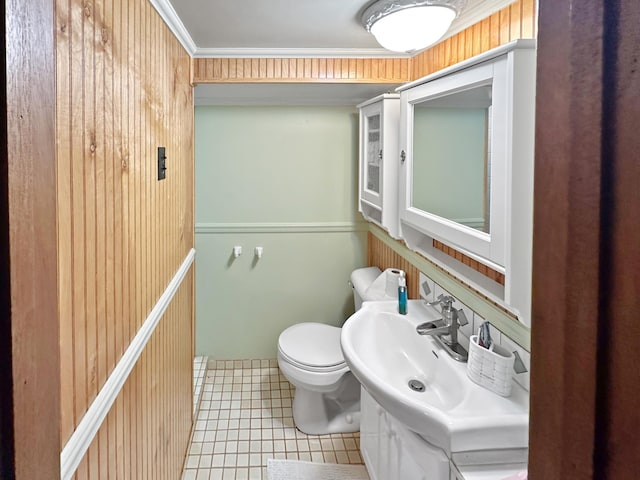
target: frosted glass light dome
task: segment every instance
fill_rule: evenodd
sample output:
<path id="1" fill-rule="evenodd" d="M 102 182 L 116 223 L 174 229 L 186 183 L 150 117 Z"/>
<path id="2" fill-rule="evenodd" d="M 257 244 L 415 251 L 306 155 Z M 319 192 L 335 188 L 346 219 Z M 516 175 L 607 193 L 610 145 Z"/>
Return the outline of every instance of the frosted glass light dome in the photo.
<path id="1" fill-rule="evenodd" d="M 454 10 L 446 6 L 426 5 L 396 11 L 377 20 L 371 27 L 371 32 L 382 47 L 391 51 L 404 52 L 423 49 L 434 43 L 442 37 L 449 28 L 456 15 Z"/>
<path id="2" fill-rule="evenodd" d="M 444 36 L 459 13 L 466 6 L 467 0 L 377 0 L 366 9 L 362 16 L 362 24 L 367 31 L 373 34 L 380 45 L 386 49 L 396 52 L 411 52 L 423 49 L 435 43 Z"/>

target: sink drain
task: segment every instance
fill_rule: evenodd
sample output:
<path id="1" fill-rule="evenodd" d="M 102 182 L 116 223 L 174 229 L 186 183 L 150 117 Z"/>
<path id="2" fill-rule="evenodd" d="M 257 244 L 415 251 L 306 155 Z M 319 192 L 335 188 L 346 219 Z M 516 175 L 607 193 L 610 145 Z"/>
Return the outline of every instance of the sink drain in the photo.
<path id="1" fill-rule="evenodd" d="M 424 383 L 423 383 L 418 380 L 413 379 L 408 382 L 409 387 L 413 390 L 417 392 L 423 392 L 425 391 L 425 387 Z"/>

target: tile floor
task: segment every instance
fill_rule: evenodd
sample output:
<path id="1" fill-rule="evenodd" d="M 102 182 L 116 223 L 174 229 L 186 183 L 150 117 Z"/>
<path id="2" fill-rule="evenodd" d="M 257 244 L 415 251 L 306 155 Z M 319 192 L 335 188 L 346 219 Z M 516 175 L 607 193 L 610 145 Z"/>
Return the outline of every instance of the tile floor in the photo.
<path id="1" fill-rule="evenodd" d="M 194 425 L 189 453 L 185 462 L 183 480 L 266 480 L 266 465 L 269 458 L 289 459 L 342 464 L 362 464 L 359 448 L 359 434 L 307 435 L 295 429 L 292 416 L 292 404 L 294 388 L 280 373 L 275 359 L 263 360 L 209 361 L 204 381 L 198 413 Z"/>
<path id="2" fill-rule="evenodd" d="M 193 367 L 193 373 L 194 377 L 193 386 L 193 392 L 194 404 L 193 406 L 194 418 L 197 412 L 198 407 L 203 389 L 204 380 L 207 367 L 207 363 L 208 357 L 202 356 L 198 356 L 194 358 Z"/>

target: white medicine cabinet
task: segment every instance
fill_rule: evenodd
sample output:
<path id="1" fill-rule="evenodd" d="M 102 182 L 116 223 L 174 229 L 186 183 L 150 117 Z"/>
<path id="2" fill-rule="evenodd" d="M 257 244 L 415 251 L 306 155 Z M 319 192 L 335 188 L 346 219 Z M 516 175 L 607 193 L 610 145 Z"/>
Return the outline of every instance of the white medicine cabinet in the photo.
<path id="1" fill-rule="evenodd" d="M 366 219 L 381 225 L 395 238 L 402 238 L 409 247 L 452 273 L 493 301 L 517 315 L 523 324 L 530 327 L 531 303 L 531 258 L 532 254 L 535 87 L 535 40 L 521 39 L 502 46 L 397 88 L 401 98 L 382 96 L 360 105 L 360 210 Z M 504 285 L 489 278 L 467 264 L 444 253 L 434 245 L 434 240 L 449 246 L 470 258 L 504 275 Z M 394 118 L 384 101 L 392 101 L 399 106 L 399 119 Z M 387 151 L 395 140 L 397 144 L 396 151 Z M 379 124 L 380 137 L 371 135 Z M 397 140 L 393 139 L 393 131 L 400 133 Z M 381 167 L 375 158 L 382 159 Z"/>
<path id="2" fill-rule="evenodd" d="M 400 146 L 402 160 L 399 177 L 399 201 L 401 232 L 409 247 L 463 274 L 465 280 L 518 315 L 523 324 L 530 325 L 531 270 L 532 243 L 535 86 L 535 40 L 518 40 L 401 87 Z M 433 239 L 443 242 L 471 258 L 505 275 L 504 287 L 433 247 Z"/>
<path id="3" fill-rule="evenodd" d="M 398 132 L 400 104 L 400 94 L 383 94 L 359 105 L 360 117 L 360 158 L 359 181 L 359 210 L 367 220 L 371 221 L 384 228 L 392 237 L 397 238 L 399 234 L 398 211 Z"/>

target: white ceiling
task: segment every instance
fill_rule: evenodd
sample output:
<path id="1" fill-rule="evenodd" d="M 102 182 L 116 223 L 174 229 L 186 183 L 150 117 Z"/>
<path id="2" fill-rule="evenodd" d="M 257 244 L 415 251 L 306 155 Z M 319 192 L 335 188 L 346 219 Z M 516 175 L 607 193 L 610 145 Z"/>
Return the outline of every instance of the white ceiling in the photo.
<path id="1" fill-rule="evenodd" d="M 345 57 L 365 57 L 398 56 L 381 48 L 372 35 L 366 32 L 361 23 L 361 15 L 372 0 L 150 0 L 192 56 L 197 57 Z M 240 85 L 199 85 L 196 89 L 196 104 L 228 104 L 231 98 L 254 99 L 255 104 L 275 103 L 304 104 L 353 104 L 389 90 L 390 85 L 363 85 L 301 84 L 259 85 L 244 84 Z M 451 36 L 513 2 L 515 0 L 469 0 L 445 37 Z"/>
<path id="2" fill-rule="evenodd" d="M 222 49 L 230 48 L 251 49 L 287 49 L 291 48 L 312 49 L 323 49 L 344 48 L 359 49 L 378 48 L 377 42 L 359 25 L 359 14 L 367 0 L 170 0 L 198 48 Z"/>
<path id="3" fill-rule="evenodd" d="M 229 56 L 235 53 L 250 55 L 269 54 L 276 55 L 288 52 L 296 54 L 306 51 L 311 54 L 324 55 L 331 52 L 352 56 L 397 55 L 381 48 L 370 34 L 366 32 L 361 23 L 361 15 L 372 0 L 152 0 L 163 16 L 172 15 L 177 16 L 173 21 L 181 25 L 195 48 L 194 56 Z M 467 4 L 453 24 L 447 35 L 452 35 L 503 8 L 515 0 L 467 0 Z"/>

